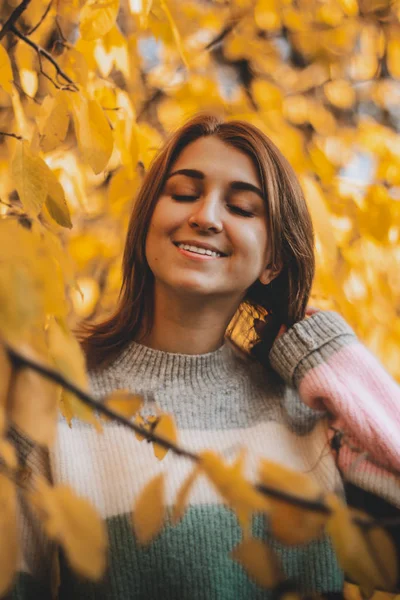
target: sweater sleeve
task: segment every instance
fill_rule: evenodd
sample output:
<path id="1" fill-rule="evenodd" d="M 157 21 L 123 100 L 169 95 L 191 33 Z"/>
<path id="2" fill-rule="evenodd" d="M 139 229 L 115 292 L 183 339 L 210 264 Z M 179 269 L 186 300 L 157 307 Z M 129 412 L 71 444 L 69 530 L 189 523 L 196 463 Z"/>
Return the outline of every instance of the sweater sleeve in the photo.
<path id="1" fill-rule="evenodd" d="M 354 464 L 355 455 L 350 446 L 355 446 L 370 457 L 390 470 L 400 471 L 400 387 L 370 351 L 360 342 L 352 329 L 340 315 L 333 311 L 320 311 L 297 323 L 275 341 L 269 355 L 272 368 L 290 385 L 298 389 L 301 399 L 310 407 L 316 410 L 327 410 L 331 417 L 331 425 L 345 433 L 352 442 L 342 454 L 342 468 Z M 359 467 L 358 472 L 367 470 L 372 477 L 375 469 L 371 463 L 366 467 Z M 400 498 L 400 484 L 397 478 L 397 497 Z M 357 483 L 361 484 L 360 476 Z M 375 487 L 368 485 L 371 490 Z"/>

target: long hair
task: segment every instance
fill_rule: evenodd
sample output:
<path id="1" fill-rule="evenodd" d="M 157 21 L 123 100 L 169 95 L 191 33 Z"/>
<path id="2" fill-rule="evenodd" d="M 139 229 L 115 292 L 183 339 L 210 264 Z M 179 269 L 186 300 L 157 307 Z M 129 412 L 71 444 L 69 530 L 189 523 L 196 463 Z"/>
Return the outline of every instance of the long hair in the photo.
<path id="1" fill-rule="evenodd" d="M 145 176 L 132 210 L 123 256 L 123 274 L 122 285 L 116 307 L 111 316 L 98 323 L 84 323 L 77 334 L 86 356 L 87 367 L 91 369 L 102 366 L 109 362 L 146 327 L 145 335 L 150 332 L 153 324 L 153 300 L 154 278 L 145 257 L 145 242 L 153 212 L 171 168 L 181 152 L 187 145 L 204 136 L 215 136 L 223 142 L 243 152 L 251 158 L 258 172 L 267 209 L 267 230 L 270 247 L 271 268 L 283 267 L 278 276 L 266 286 L 257 280 L 247 291 L 231 323 L 237 323 L 243 315 L 250 324 L 254 342 L 246 347 L 246 336 L 242 338 L 241 346 L 268 367 L 268 353 L 281 325 L 285 324 L 289 327 L 304 317 L 315 271 L 314 234 L 311 218 L 300 186 L 292 167 L 269 138 L 254 126 L 244 121 L 236 120 L 226 121 L 214 115 L 199 114 L 188 121 L 169 138 L 153 161 Z M 254 318 L 265 318 L 266 326 L 261 339 L 254 335 Z M 234 343 L 232 327 L 228 327 L 226 334 Z"/>

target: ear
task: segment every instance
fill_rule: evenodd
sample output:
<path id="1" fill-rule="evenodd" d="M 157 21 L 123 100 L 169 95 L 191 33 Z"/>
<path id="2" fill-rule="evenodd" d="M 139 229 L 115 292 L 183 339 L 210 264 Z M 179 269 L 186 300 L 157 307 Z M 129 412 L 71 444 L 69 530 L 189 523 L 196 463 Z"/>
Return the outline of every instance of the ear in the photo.
<path id="1" fill-rule="evenodd" d="M 263 285 L 267 285 L 280 274 L 282 268 L 280 265 L 278 268 L 272 269 L 272 265 L 270 264 L 269 263 L 259 277 L 259 280 Z"/>

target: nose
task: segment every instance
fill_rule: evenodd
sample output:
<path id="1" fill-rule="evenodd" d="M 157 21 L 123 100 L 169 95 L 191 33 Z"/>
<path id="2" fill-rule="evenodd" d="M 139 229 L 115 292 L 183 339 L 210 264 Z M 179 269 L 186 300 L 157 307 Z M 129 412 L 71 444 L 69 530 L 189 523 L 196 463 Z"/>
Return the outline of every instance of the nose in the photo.
<path id="1" fill-rule="evenodd" d="M 222 231 L 223 227 L 221 215 L 221 209 L 219 196 L 216 192 L 203 196 L 200 201 L 193 204 L 193 209 L 189 219 L 189 225 L 194 229 L 205 231 L 209 231 L 218 232 Z"/>

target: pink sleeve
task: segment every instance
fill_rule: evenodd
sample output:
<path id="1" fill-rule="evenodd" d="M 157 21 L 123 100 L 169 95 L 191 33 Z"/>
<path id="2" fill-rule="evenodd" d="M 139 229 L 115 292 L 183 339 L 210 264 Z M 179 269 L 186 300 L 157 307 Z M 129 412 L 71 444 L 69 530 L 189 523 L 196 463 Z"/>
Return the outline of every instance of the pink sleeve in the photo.
<path id="1" fill-rule="evenodd" d="M 400 387 L 368 349 L 360 343 L 353 330 L 338 313 L 331 311 L 319 311 L 309 318 L 297 323 L 275 341 L 269 356 L 272 366 L 286 382 L 298 389 L 301 399 L 310 407 L 317 410 L 326 410 L 330 413 L 333 424 L 351 436 L 353 443 L 362 450 L 368 452 L 370 457 L 392 469 L 400 470 Z"/>

